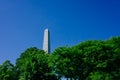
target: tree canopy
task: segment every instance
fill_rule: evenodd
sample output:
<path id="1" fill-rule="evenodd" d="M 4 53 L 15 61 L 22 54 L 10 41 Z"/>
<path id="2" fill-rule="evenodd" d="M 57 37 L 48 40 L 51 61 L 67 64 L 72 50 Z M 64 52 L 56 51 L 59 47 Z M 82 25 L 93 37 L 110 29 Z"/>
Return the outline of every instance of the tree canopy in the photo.
<path id="1" fill-rule="evenodd" d="M 37 48 L 34 47 L 32 48 L 27 49 L 24 53 L 21 54 L 20 58 L 18 58 L 16 63 L 17 69 L 19 72 L 19 79 L 22 80 L 39 80 L 37 79 L 44 80 L 49 80 L 50 78 L 54 78 L 53 80 L 55 79 L 55 77 L 52 73 L 51 69 L 48 65 L 48 59 L 49 55 L 42 50 L 37 49 Z"/>
<path id="2" fill-rule="evenodd" d="M 8 60 L 7 60 L 2 64 L 0 66 L 0 80 L 61 80 L 61 77 L 64 77 L 68 79 L 70 78 L 72 80 L 119 80 L 120 78 L 120 37 L 114 37 L 107 40 L 90 40 L 83 42 L 74 46 L 69 47 L 71 46 L 60 47 L 56 48 L 52 53 L 48 54 L 42 50 L 39 49 L 35 47 L 32 47 L 25 50 L 16 61 L 16 65 L 14 65 Z"/>

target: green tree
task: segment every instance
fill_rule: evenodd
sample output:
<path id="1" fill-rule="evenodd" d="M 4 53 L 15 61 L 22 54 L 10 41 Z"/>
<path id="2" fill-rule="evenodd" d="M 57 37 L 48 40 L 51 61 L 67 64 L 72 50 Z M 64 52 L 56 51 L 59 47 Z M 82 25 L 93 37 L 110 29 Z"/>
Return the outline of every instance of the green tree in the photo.
<path id="1" fill-rule="evenodd" d="M 99 51 L 101 51 L 101 47 L 100 47 L 103 43 L 103 41 L 86 41 L 84 42 L 83 42 L 75 46 L 77 49 L 78 50 L 80 50 L 83 55 L 82 58 L 83 61 L 81 66 L 82 68 L 82 72 L 84 73 L 81 73 L 82 75 L 81 79 L 84 80 L 89 76 L 89 74 L 95 70 L 95 66 L 96 66 L 99 60 L 98 58 L 98 54 L 99 56 L 101 52 Z"/>
<path id="2" fill-rule="evenodd" d="M 119 80 L 120 78 L 120 63 L 119 65 L 120 61 L 120 37 L 119 36 L 117 37 L 113 37 L 108 40 L 106 40 L 106 43 L 111 45 L 112 49 L 111 49 L 113 53 L 112 57 L 110 58 L 108 62 L 109 66 L 107 67 L 113 77 L 113 80 Z M 110 67 L 112 68 L 109 68 Z"/>
<path id="3" fill-rule="evenodd" d="M 84 78 L 82 79 L 86 80 L 84 79 L 93 80 L 119 80 L 120 78 L 120 63 L 119 65 L 120 57 L 120 37 L 114 37 L 109 40 L 103 41 L 96 40 L 94 41 L 95 40 L 87 41 L 83 42 L 76 46 L 79 50 L 82 50 L 83 55 L 84 53 L 82 68 L 83 66 L 83 74 Z"/>
<path id="4" fill-rule="evenodd" d="M 79 54 L 82 53 L 74 47 L 75 48 L 65 47 L 60 47 L 58 48 L 51 54 L 50 59 L 49 65 L 53 67 L 53 71 L 54 70 L 57 75 L 58 73 L 58 76 L 66 76 L 64 77 L 69 78 L 73 79 L 71 78 L 78 79 L 80 74 L 81 74 L 82 70 L 81 71 L 82 67 L 81 69 L 82 57 L 81 59 L 82 55 L 83 54 Z"/>
<path id="5" fill-rule="evenodd" d="M 96 71 L 91 73 L 90 74 L 87 78 L 86 80 L 113 80 L 112 77 L 112 75 L 111 74 L 100 71 Z"/>
<path id="6" fill-rule="evenodd" d="M 26 51 L 21 54 L 20 58 L 18 58 L 16 64 L 19 75 L 19 80 L 48 80 L 52 78 L 54 80 L 56 79 L 54 75 L 52 74 L 51 73 L 51 69 L 48 65 L 48 59 L 49 55 L 42 50 L 36 49 L 38 48 L 32 47 L 34 48 L 30 48 L 26 50 Z"/>
<path id="7" fill-rule="evenodd" d="M 16 70 L 13 64 L 11 64 L 9 60 L 7 60 L 1 65 L 0 66 L 0 80 L 17 80 L 17 77 Z"/>

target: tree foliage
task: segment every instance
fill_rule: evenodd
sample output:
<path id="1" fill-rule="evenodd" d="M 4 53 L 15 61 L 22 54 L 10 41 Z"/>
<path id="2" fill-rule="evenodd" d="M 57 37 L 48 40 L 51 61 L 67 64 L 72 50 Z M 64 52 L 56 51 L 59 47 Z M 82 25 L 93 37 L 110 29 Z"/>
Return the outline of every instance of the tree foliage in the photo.
<path id="1" fill-rule="evenodd" d="M 71 78 L 77 79 L 75 78 L 82 80 L 119 80 L 120 78 L 120 63 L 119 65 L 120 59 L 120 37 L 116 37 L 105 41 L 97 40 L 92 40 L 86 41 L 72 47 L 60 47 L 55 50 L 54 51 L 51 55 L 50 64 L 53 68 L 55 72 L 61 76 L 66 76 L 64 77 L 73 79 Z"/>
<path id="2" fill-rule="evenodd" d="M 23 52 L 20 56 L 16 61 L 16 65 L 15 66 L 8 61 L 9 60 L 5 61 L 1 66 L 0 64 L 0 80 L 60 80 L 63 76 L 72 80 L 119 80 L 120 78 L 120 37 L 114 37 L 104 41 L 102 40 L 92 40 L 86 41 L 71 47 L 67 46 L 68 47 L 59 47 L 57 48 L 50 54 L 45 53 L 43 50 L 38 49 L 35 47 L 29 48 Z"/>
<path id="3" fill-rule="evenodd" d="M 50 65 L 51 66 L 52 66 L 54 71 L 58 74 L 60 75 L 58 76 L 65 76 L 67 78 L 74 78 L 78 77 L 79 74 L 81 74 L 81 68 L 82 60 L 81 56 L 83 56 L 79 53 L 81 52 L 75 49 L 77 48 L 64 47 L 60 47 L 58 48 L 51 54 L 51 58 L 49 63 Z"/>
<path id="4" fill-rule="evenodd" d="M 9 60 L 7 60 L 1 65 L 0 66 L 0 80 L 16 80 L 17 79 L 17 75 L 16 70 L 13 64 L 11 64 Z"/>
<path id="5" fill-rule="evenodd" d="M 37 48 L 34 47 L 32 48 L 27 49 L 24 53 L 21 54 L 20 58 L 17 59 L 16 65 L 19 72 L 19 80 L 39 80 L 37 79 L 44 80 L 49 80 L 50 78 L 54 78 L 56 77 L 52 74 L 51 73 L 51 69 L 48 65 L 48 54 L 47 54 L 42 50 L 37 49 Z"/>

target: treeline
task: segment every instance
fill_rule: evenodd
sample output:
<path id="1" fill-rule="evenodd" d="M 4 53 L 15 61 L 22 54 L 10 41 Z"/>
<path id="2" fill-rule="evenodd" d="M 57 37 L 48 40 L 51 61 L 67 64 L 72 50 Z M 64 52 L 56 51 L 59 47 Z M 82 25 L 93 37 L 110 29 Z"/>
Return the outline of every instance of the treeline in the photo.
<path id="1" fill-rule="evenodd" d="M 25 51 L 26 52 L 21 53 L 20 57 L 16 60 L 16 65 L 13 65 L 9 60 L 5 61 L 1 66 L 0 64 L 0 80 L 61 80 L 61 77 L 64 77 L 71 80 L 120 80 L 120 37 L 114 37 L 112 38 L 104 41 L 102 40 L 91 40 L 83 42 L 80 43 L 80 44 L 70 47 L 68 46 L 64 47 L 60 47 L 56 49 L 50 54 L 48 54 L 42 50 L 38 49 L 35 47 L 30 48 Z"/>

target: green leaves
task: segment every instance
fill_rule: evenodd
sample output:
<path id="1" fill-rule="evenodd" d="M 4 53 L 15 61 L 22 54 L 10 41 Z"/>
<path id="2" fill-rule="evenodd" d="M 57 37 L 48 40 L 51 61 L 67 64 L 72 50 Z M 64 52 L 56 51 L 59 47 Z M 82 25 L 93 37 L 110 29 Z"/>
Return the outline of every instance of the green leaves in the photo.
<path id="1" fill-rule="evenodd" d="M 11 64 L 9 60 L 7 60 L 1 65 L 0 66 L 0 80 L 13 80 L 17 79 L 16 69 L 15 68 L 13 64 Z"/>
<path id="2" fill-rule="evenodd" d="M 115 37 L 105 41 L 97 40 L 92 40 L 86 41 L 74 46 L 70 47 L 60 47 L 56 49 L 50 54 L 45 53 L 43 50 L 38 49 L 35 47 L 29 48 L 24 52 L 20 55 L 20 56 L 16 61 L 16 66 L 15 66 L 9 62 L 11 61 L 6 61 L 1 65 L 0 66 L 0 80 L 58 80 L 63 76 L 67 78 L 73 79 L 76 80 L 76 79 L 81 80 L 119 80 L 120 78 L 120 37 Z"/>
<path id="3" fill-rule="evenodd" d="M 54 73 L 60 74 L 57 76 L 64 76 L 68 78 L 73 78 L 78 76 L 80 72 L 81 69 L 80 69 L 82 62 L 81 55 L 82 57 L 81 53 L 82 52 L 76 49 L 78 48 L 74 47 L 70 48 L 72 47 L 60 47 L 58 48 L 51 54 L 50 59 L 50 63 L 49 61 L 50 66 L 52 66 L 54 71 L 56 72 Z"/>
<path id="4" fill-rule="evenodd" d="M 113 80 L 112 77 L 113 76 L 108 73 L 103 72 L 99 71 L 95 71 L 95 72 L 90 73 L 89 78 L 88 76 L 86 80 Z"/>
<path id="5" fill-rule="evenodd" d="M 95 80 L 104 80 L 119 79 L 118 76 L 119 75 L 120 77 L 120 74 L 119 74 L 116 76 L 115 77 L 114 73 L 119 73 L 120 66 L 119 64 L 120 58 L 120 44 L 119 46 L 120 41 L 120 37 L 115 37 L 117 38 L 112 38 L 109 40 L 104 41 L 98 40 L 91 40 L 83 42 L 75 46 L 71 47 L 60 47 L 55 50 L 51 55 L 50 64 L 50 66 L 52 66 L 54 71 L 61 76 L 61 75 L 66 77 L 69 78 L 79 79 L 86 80 L 86 79 Z"/>
<path id="6" fill-rule="evenodd" d="M 34 48 L 30 48 L 25 51 L 25 52 L 21 54 L 20 58 L 17 59 L 16 65 L 19 71 L 19 75 L 20 77 L 19 79 L 23 80 L 22 79 L 26 80 L 31 79 L 29 80 L 33 80 L 42 79 L 40 80 L 44 79 L 46 80 L 48 79 L 48 75 L 50 77 L 49 78 L 54 76 L 49 75 L 52 71 L 51 70 L 51 69 L 48 65 L 48 59 L 49 55 L 47 54 L 42 50 L 36 49 L 38 48 L 32 47 Z"/>

